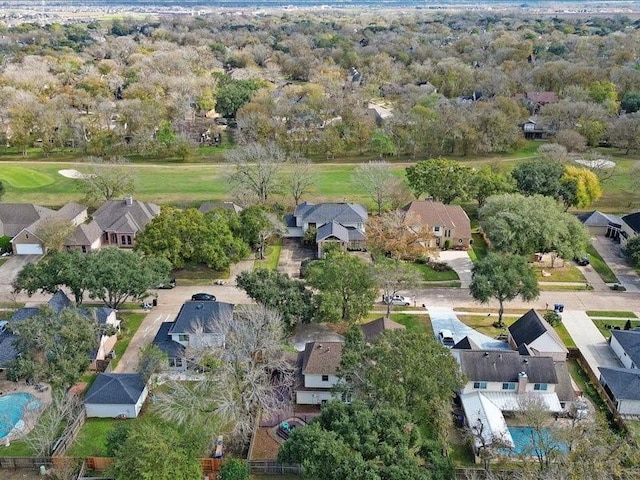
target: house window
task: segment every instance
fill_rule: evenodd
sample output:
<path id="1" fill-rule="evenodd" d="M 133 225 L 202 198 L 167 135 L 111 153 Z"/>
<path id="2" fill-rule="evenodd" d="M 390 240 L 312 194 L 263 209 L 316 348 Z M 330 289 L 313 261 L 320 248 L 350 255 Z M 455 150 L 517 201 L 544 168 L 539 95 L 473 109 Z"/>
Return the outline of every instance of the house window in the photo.
<path id="1" fill-rule="evenodd" d="M 184 342 L 188 342 L 189 340 L 189 335 L 187 334 L 179 334 L 178 336 L 178 340 Z"/>
<path id="2" fill-rule="evenodd" d="M 464 243 L 463 242 L 463 239 L 459 239 L 458 242 L 460 244 Z"/>
<path id="3" fill-rule="evenodd" d="M 547 384 L 541 383 L 537 383 L 535 384 L 534 385 L 534 391 L 546 391 L 547 389 Z"/>
<path id="4" fill-rule="evenodd" d="M 329 375 L 322 375 L 322 382 L 328 382 L 329 380 Z"/>
<path id="5" fill-rule="evenodd" d="M 110 243 L 117 244 L 117 234 L 113 233 L 112 232 L 111 237 Z"/>
<path id="6" fill-rule="evenodd" d="M 174 368 L 180 368 L 183 366 L 183 362 L 182 358 L 169 358 L 169 367 Z"/>
<path id="7" fill-rule="evenodd" d="M 516 388 L 516 384 L 512 382 L 506 382 L 502 384 L 502 390 L 515 390 Z"/>
<path id="8" fill-rule="evenodd" d="M 129 234 L 127 237 L 127 245 L 131 245 L 132 243 L 132 238 Z"/>
<path id="9" fill-rule="evenodd" d="M 474 382 L 473 387 L 475 389 L 487 389 L 487 382 Z"/>
<path id="10" fill-rule="evenodd" d="M 445 230 L 445 237 L 450 237 L 451 235 L 451 231 L 449 230 Z"/>
<path id="11" fill-rule="evenodd" d="M 438 226 L 434 226 L 433 228 L 434 232 L 440 232 L 440 227 Z"/>
<path id="12" fill-rule="evenodd" d="M 84 245 L 80 248 L 82 249 L 82 253 L 86 253 L 87 251 L 87 249 L 85 245 Z"/>

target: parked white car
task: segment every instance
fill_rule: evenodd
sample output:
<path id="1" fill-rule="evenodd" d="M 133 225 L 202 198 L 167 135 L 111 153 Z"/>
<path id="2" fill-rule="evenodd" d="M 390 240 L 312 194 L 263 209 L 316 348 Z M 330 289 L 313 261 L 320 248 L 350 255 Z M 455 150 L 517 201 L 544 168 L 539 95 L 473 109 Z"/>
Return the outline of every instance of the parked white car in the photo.
<path id="1" fill-rule="evenodd" d="M 394 305 L 404 306 L 408 306 L 411 304 L 410 300 L 406 297 L 399 295 L 395 295 L 391 297 L 387 297 L 383 298 L 384 303 Z"/>
<path id="2" fill-rule="evenodd" d="M 455 340 L 454 339 L 453 334 L 450 330 L 444 329 L 438 333 L 438 339 L 442 345 L 443 345 L 448 348 L 452 348 L 455 344 Z"/>

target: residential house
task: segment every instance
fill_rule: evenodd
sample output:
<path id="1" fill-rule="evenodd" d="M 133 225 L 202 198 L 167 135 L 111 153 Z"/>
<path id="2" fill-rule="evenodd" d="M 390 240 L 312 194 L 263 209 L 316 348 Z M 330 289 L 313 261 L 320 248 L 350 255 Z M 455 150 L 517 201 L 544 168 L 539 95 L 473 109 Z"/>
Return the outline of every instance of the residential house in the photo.
<path id="1" fill-rule="evenodd" d="M 288 232 L 286 236 L 301 238 L 311 229 L 316 231 L 315 239 L 317 246 L 317 254 L 319 258 L 323 257 L 324 250 L 327 244 L 336 244 L 346 250 L 362 250 L 366 249 L 365 236 L 365 224 L 368 217 L 367 211 L 362 205 L 354 203 L 328 203 L 314 204 L 306 202 L 298 205 L 292 215 L 287 217 L 286 221 Z"/>
<path id="2" fill-rule="evenodd" d="M 224 347 L 225 341 L 224 337 L 220 332 L 219 325 L 220 321 L 230 321 L 233 316 L 234 304 L 214 301 L 189 301 L 184 303 L 174 321 L 162 323 L 153 341 L 154 345 L 167 354 L 168 363 L 164 368 L 171 371 L 183 371 L 187 369 L 190 359 L 187 349 L 199 350 L 209 348 Z"/>
<path id="3" fill-rule="evenodd" d="M 66 240 L 65 245 L 66 250 L 78 250 L 85 253 L 99 249 L 102 245 L 102 240 L 103 232 L 95 220 L 88 221 L 90 222 L 78 225 L 71 236 Z"/>
<path id="4" fill-rule="evenodd" d="M 368 111 L 372 114 L 377 124 L 380 125 L 393 117 L 393 109 L 391 105 L 387 103 L 383 103 L 369 102 L 367 107 Z"/>
<path id="5" fill-rule="evenodd" d="M 114 245 L 123 248 L 133 248 L 135 244 L 135 237 L 152 219 L 160 213 L 160 207 L 154 204 L 133 199 L 132 197 L 127 197 L 122 200 L 108 200 L 99 207 L 93 215 L 93 219 L 96 221 L 102 232 L 102 245 Z"/>
<path id="6" fill-rule="evenodd" d="M 628 369 L 639 369 L 640 367 L 640 330 L 613 330 L 611 330 L 610 347 L 619 359 L 623 366 Z M 635 373 L 640 374 L 640 370 Z"/>
<path id="7" fill-rule="evenodd" d="M 640 212 L 634 212 L 621 217 L 621 223 L 618 229 L 614 224 L 610 224 L 610 237 L 617 241 L 619 241 L 622 246 L 625 246 L 628 240 L 640 233 Z"/>
<path id="8" fill-rule="evenodd" d="M 535 310 L 531 309 L 510 326 L 508 328 L 508 341 L 512 348 L 525 354 L 539 356 L 547 356 L 552 358 L 556 361 L 566 361 L 568 350 L 552 326 Z"/>
<path id="9" fill-rule="evenodd" d="M 530 117 L 522 124 L 522 128 L 524 135 L 526 139 L 544 139 L 553 133 L 548 123 L 539 117 L 535 115 Z"/>
<path id="10" fill-rule="evenodd" d="M 344 342 L 310 342 L 305 345 L 305 349 L 298 356 L 298 383 L 295 390 L 296 394 L 296 404 L 319 405 L 340 397 L 333 389 L 338 382 L 337 370 L 340 364 Z"/>
<path id="11" fill-rule="evenodd" d="M 600 375 L 600 382 L 607 394 L 615 404 L 617 410 L 621 415 L 637 417 L 640 416 L 640 376 L 636 368 L 619 368 L 599 367 Z"/>
<path id="12" fill-rule="evenodd" d="M 406 327 L 386 317 L 381 317 L 360 326 L 366 342 L 371 343 L 380 335 L 387 331 L 398 330 L 404 330 Z"/>
<path id="13" fill-rule="evenodd" d="M 433 248 L 437 247 L 445 249 L 449 248 L 456 249 L 469 249 L 472 244 L 471 228 L 469 218 L 464 210 L 459 205 L 447 205 L 440 202 L 429 200 L 417 200 L 406 205 L 403 209 L 407 214 L 407 218 L 409 222 L 419 221 L 422 225 L 428 227 L 433 232 L 433 239 L 431 243 L 428 247 Z M 418 227 L 415 225 L 407 225 L 410 227 Z"/>
<path id="14" fill-rule="evenodd" d="M 87 417 L 110 418 L 137 418 L 148 394 L 148 389 L 141 374 L 135 373 L 99 373 L 86 395 L 84 399 Z"/>
<path id="15" fill-rule="evenodd" d="M 551 103 L 556 103 L 558 100 L 556 93 L 551 91 L 546 91 L 542 92 L 529 92 L 516 94 L 514 98 L 521 101 L 528 109 L 533 116 L 538 113 L 541 108 Z"/>
<path id="16" fill-rule="evenodd" d="M 605 213 L 598 211 L 592 211 L 579 214 L 576 216 L 586 228 L 591 235 L 614 237 L 616 232 L 620 231 L 622 223 L 622 219 L 616 215 Z"/>
<path id="17" fill-rule="evenodd" d="M 14 254 L 27 255 L 25 254 L 39 255 L 43 254 L 44 250 L 39 239 L 30 238 L 30 234 L 24 230 L 42 219 L 55 215 L 55 211 L 35 204 L 4 203 L 0 203 L 0 236 L 7 236 L 12 238 L 12 247 Z M 26 241 L 23 243 L 14 244 L 13 239 L 21 233 Z"/>
<path id="18" fill-rule="evenodd" d="M 18 352 L 15 346 L 16 337 L 7 327 L 10 322 L 6 320 L 0 322 L 0 374 L 2 374 L 10 362 L 18 357 Z"/>

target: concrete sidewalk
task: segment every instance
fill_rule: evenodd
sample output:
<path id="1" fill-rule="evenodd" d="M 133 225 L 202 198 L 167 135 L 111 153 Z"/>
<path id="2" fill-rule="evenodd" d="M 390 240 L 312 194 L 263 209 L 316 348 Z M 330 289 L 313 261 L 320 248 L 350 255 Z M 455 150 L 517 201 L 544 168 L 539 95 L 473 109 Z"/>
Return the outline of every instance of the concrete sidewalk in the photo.
<path id="1" fill-rule="evenodd" d="M 620 367 L 621 365 L 604 337 L 584 311 L 572 310 L 565 310 L 562 314 L 562 322 L 594 373 L 598 375 L 598 367 Z"/>

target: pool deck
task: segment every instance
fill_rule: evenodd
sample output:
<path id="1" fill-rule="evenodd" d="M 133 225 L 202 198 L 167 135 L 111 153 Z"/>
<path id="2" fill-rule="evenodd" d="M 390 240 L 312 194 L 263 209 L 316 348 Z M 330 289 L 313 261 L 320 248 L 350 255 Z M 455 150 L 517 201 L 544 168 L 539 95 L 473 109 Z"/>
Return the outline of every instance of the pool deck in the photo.
<path id="1" fill-rule="evenodd" d="M 21 393 L 28 393 L 32 395 L 41 402 L 42 406 L 45 407 L 51 403 L 51 389 L 49 388 L 45 391 L 39 391 L 34 386 L 28 385 L 24 382 L 16 382 L 0 379 L 0 397 L 12 394 Z M 33 415 L 30 416 L 34 418 L 25 418 L 23 417 L 26 427 L 17 434 L 9 434 L 9 440 L 15 440 L 23 436 L 31 430 L 35 425 L 37 421 L 37 417 Z M 38 411 L 42 411 L 44 409 L 38 409 Z"/>

